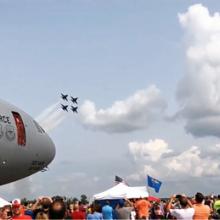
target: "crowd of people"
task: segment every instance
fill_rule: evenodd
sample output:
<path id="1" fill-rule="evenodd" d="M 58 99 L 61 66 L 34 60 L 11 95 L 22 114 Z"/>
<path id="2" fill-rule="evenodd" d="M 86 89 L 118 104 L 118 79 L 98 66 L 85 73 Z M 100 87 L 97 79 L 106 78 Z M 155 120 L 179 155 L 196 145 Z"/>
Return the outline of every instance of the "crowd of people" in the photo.
<path id="1" fill-rule="evenodd" d="M 34 203 L 28 201 L 26 204 L 22 204 L 20 199 L 14 199 L 10 205 L 6 205 L 0 208 L 0 220 L 30 220 L 34 219 L 39 220 L 57 219 L 90 220 L 104 220 L 125 219 L 129 220 L 144 219 L 179 219 L 192 220 L 220 219 L 220 196 L 205 196 L 201 193 L 198 192 L 192 199 L 182 194 L 177 195 L 173 195 L 170 199 L 157 201 L 149 201 L 148 198 L 130 199 L 119 199 L 113 204 L 111 200 L 103 201 L 95 201 L 91 204 L 81 204 L 77 200 L 76 202 L 67 204 L 62 197 L 51 198 L 46 196 L 38 198 Z"/>

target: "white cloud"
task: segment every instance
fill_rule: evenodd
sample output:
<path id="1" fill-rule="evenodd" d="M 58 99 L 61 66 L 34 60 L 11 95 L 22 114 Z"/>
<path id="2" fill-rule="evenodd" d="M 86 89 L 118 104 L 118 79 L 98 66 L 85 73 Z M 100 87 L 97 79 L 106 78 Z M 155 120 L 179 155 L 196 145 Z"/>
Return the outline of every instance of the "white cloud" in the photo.
<path id="1" fill-rule="evenodd" d="M 155 142 L 151 141 L 145 145 L 141 144 L 137 148 L 137 144 L 131 151 L 131 146 L 129 143 L 129 151 L 133 159 L 136 166 L 136 172 L 128 177 L 128 179 L 136 180 L 140 180 L 146 177 L 147 174 L 160 178 L 167 179 L 167 180 L 179 178 L 184 179 L 191 177 L 197 177 L 216 176 L 220 174 L 220 163 L 219 159 L 215 157 L 216 153 L 220 154 L 220 149 L 219 145 L 210 148 L 210 154 L 207 149 L 203 149 L 197 146 L 193 146 L 182 152 L 178 154 L 180 155 L 167 154 L 166 157 L 160 157 L 165 153 L 175 152 L 172 149 L 168 148 L 168 144 L 159 138 L 160 142 L 156 141 Z M 148 147 L 147 154 L 150 157 L 147 157 L 143 150 L 143 145 Z M 154 145 L 158 148 L 154 150 L 149 147 L 151 146 L 153 149 L 153 144 L 150 146 L 150 142 L 158 144 Z M 157 151 L 160 156 L 155 157 Z"/>
<path id="2" fill-rule="evenodd" d="M 168 169 L 169 171 L 176 172 L 180 174 L 182 173 L 183 174 L 192 176 L 197 177 L 208 176 L 212 176 L 219 175 L 220 171 L 220 163 L 218 160 L 214 160 L 214 159 L 207 156 L 203 158 L 201 156 L 201 150 L 200 148 L 196 146 L 192 146 L 192 147 L 185 151 L 180 154 L 180 155 L 173 158 L 169 158 L 169 161 L 166 161 L 165 165 Z"/>
<path id="3" fill-rule="evenodd" d="M 156 120 L 161 117 L 161 113 L 163 112 L 166 107 L 166 103 L 164 99 L 163 99 L 159 90 L 156 86 L 152 85 L 147 89 L 138 91 L 133 95 L 125 100 L 118 101 L 114 102 L 110 108 L 97 110 L 95 104 L 90 101 L 86 101 L 80 108 L 80 116 L 81 120 L 85 127 L 95 130 L 100 130 L 111 133 L 116 132 L 127 132 L 147 128 L 152 121 Z"/>
<path id="4" fill-rule="evenodd" d="M 137 160 L 140 158 L 149 159 L 153 161 L 158 161 L 164 153 L 165 154 L 172 152 L 172 150 L 168 148 L 168 145 L 164 140 L 160 139 L 154 139 L 156 140 L 151 140 L 147 143 L 130 142 L 129 145 L 129 150 L 130 154 L 132 154 L 136 161 Z"/>
<path id="5" fill-rule="evenodd" d="M 185 32 L 186 46 L 186 58 L 188 67 L 187 72 L 184 77 L 180 82 L 177 91 L 177 97 L 180 104 L 181 108 L 177 115 L 182 115 L 186 120 L 186 130 L 196 136 L 204 136 L 209 135 L 220 136 L 220 133 L 218 128 L 220 124 L 220 49 L 220 16 L 218 12 L 213 15 L 209 13 L 208 9 L 200 4 L 198 4 L 190 7 L 187 12 L 179 15 L 179 21 Z"/>

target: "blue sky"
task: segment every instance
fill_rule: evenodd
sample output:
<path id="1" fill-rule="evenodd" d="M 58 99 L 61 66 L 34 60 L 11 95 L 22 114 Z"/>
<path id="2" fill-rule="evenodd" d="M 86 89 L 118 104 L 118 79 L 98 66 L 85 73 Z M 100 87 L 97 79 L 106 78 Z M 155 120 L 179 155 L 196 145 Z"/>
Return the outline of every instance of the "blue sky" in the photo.
<path id="1" fill-rule="evenodd" d="M 214 186 L 219 183 L 220 166 L 216 160 L 215 153 L 220 151 L 218 127 L 219 119 L 218 89 L 219 75 L 218 65 L 220 61 L 213 48 L 220 48 L 214 39 L 219 38 L 219 25 L 218 18 L 214 19 L 214 12 L 220 12 L 218 1 L 130 1 L 73 1 L 69 0 L 15 1 L 0 0 L 0 56 L 1 98 L 19 107 L 36 119 L 46 109 L 61 101 L 60 92 L 79 97 L 79 115 L 58 113 L 64 120 L 48 132 L 57 146 L 57 154 L 48 172 L 34 175 L 21 181 L 4 186 L 0 190 L 1 194 L 10 199 L 17 196 L 35 197 L 44 194 L 54 195 L 58 192 L 63 195 L 78 196 L 84 193 L 91 196 L 113 185 L 114 175 L 122 176 L 133 185 L 145 185 L 145 175 L 149 174 L 163 181 L 160 197 L 181 191 L 191 195 L 199 190 L 206 193 L 217 192 L 217 187 L 210 186 L 210 181 Z M 184 173 L 178 168 L 184 165 L 183 160 L 190 162 Z M 198 3 L 203 4 L 194 6 L 190 12 L 189 7 Z M 196 32 L 205 38 L 198 39 Z M 61 109 L 53 108 L 54 113 Z M 51 123 L 45 119 L 44 124 Z M 208 45 L 204 49 L 201 45 Z M 197 71 L 202 75 L 196 75 Z M 158 159 L 155 155 L 161 155 Z M 210 14 L 206 14 L 207 9 Z"/>

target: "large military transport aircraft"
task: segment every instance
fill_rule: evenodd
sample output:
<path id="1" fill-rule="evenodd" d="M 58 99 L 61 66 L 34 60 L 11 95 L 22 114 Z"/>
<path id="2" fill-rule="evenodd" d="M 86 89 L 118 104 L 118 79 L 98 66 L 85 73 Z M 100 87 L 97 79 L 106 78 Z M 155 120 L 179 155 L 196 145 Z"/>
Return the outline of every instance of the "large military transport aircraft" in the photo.
<path id="1" fill-rule="evenodd" d="M 55 146 L 50 138 L 36 121 L 32 118 L 26 113 L 16 107 L 1 100 L 0 101 L 0 185 L 6 184 L 20 179 L 28 176 L 32 174 L 45 169 L 48 165 L 55 157 Z"/>

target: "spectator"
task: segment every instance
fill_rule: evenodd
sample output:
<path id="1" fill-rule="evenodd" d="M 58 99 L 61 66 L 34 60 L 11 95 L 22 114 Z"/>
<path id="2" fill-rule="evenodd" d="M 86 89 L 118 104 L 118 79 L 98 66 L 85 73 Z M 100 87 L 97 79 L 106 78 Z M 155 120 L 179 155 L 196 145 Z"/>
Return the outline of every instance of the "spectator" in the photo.
<path id="1" fill-rule="evenodd" d="M 65 202 L 64 204 L 63 200 L 57 200 L 55 199 L 51 204 L 49 208 L 49 219 L 65 219 L 66 209 Z"/>
<path id="2" fill-rule="evenodd" d="M 156 203 L 154 204 L 153 205 L 151 212 L 150 219 L 163 219 L 164 217 L 163 212 L 161 208 L 160 204 Z"/>
<path id="3" fill-rule="evenodd" d="M 6 205 L 1 209 L 1 213 L 0 218 L 2 220 L 11 220 L 12 218 L 12 213 L 11 206 L 10 205 Z"/>
<path id="4" fill-rule="evenodd" d="M 12 219 L 15 220 L 21 219 L 22 220 L 31 220 L 32 218 L 28 215 L 23 214 L 24 212 L 24 210 L 21 204 L 21 203 L 20 199 L 14 199 L 12 202 Z"/>
<path id="5" fill-rule="evenodd" d="M 125 200 L 119 200 L 119 204 L 116 207 L 116 212 L 118 219 L 127 219 L 127 220 L 131 219 L 131 211 L 135 210 L 133 209 L 135 208 L 131 205 L 133 205 L 129 200 L 123 201 Z"/>
<path id="6" fill-rule="evenodd" d="M 25 215 L 29 215 L 33 220 L 35 217 L 34 213 L 32 209 L 33 203 L 31 202 L 26 204 L 24 213 Z"/>
<path id="7" fill-rule="evenodd" d="M 188 198 L 184 195 L 173 195 L 170 199 L 167 206 L 167 211 L 174 217 L 178 219 L 192 220 L 193 218 L 194 212 L 195 212 L 193 207 L 192 209 L 192 205 Z M 176 198 L 179 202 L 180 206 L 180 208 L 174 208 L 174 209 L 171 207 L 173 202 L 175 202 Z"/>
<path id="8" fill-rule="evenodd" d="M 149 211 L 151 207 L 151 205 L 147 198 L 143 199 L 145 198 L 140 198 L 142 199 L 137 200 L 135 204 L 135 206 L 137 214 L 138 219 L 148 219 L 149 217 Z"/>
<path id="9" fill-rule="evenodd" d="M 219 196 L 218 194 L 217 199 L 214 203 L 214 211 L 217 212 L 220 208 L 220 194 Z"/>
<path id="10" fill-rule="evenodd" d="M 32 210 L 34 214 L 34 215 L 36 219 L 37 214 L 39 213 L 43 213 L 48 215 L 48 219 L 49 217 L 49 208 L 52 202 L 52 199 L 50 197 L 46 196 L 42 197 L 39 197 L 35 203 L 35 204 L 32 205 Z"/>
<path id="11" fill-rule="evenodd" d="M 105 205 L 102 207 L 102 211 L 103 219 L 112 220 L 113 220 L 113 209 L 110 205 L 109 201 L 106 201 Z"/>
<path id="12" fill-rule="evenodd" d="M 87 216 L 87 220 L 103 220 L 103 218 L 102 213 L 99 212 L 99 208 L 97 204 L 92 204 L 91 207 L 90 212 Z"/>
<path id="13" fill-rule="evenodd" d="M 68 207 L 67 214 L 68 212 L 68 216 L 71 216 L 72 212 L 73 214 L 74 208 L 74 204 L 72 203 L 70 203 Z"/>
<path id="14" fill-rule="evenodd" d="M 79 208 L 79 204 L 77 203 L 75 204 L 74 205 L 74 209 L 72 213 L 71 214 L 72 219 L 76 220 L 79 219 L 84 220 L 86 218 L 85 213 L 85 212 L 80 210 Z"/>
<path id="15" fill-rule="evenodd" d="M 193 206 L 193 207 L 195 211 L 193 218 L 195 220 L 208 220 L 211 211 L 209 206 L 208 205 L 204 205 L 203 202 L 205 198 L 202 193 L 198 192 L 197 194 L 196 192 L 195 198 L 195 202 L 196 202 Z"/>
<path id="16" fill-rule="evenodd" d="M 48 214 L 47 214 L 43 212 L 38 212 L 35 218 L 35 220 L 49 220 Z"/>

